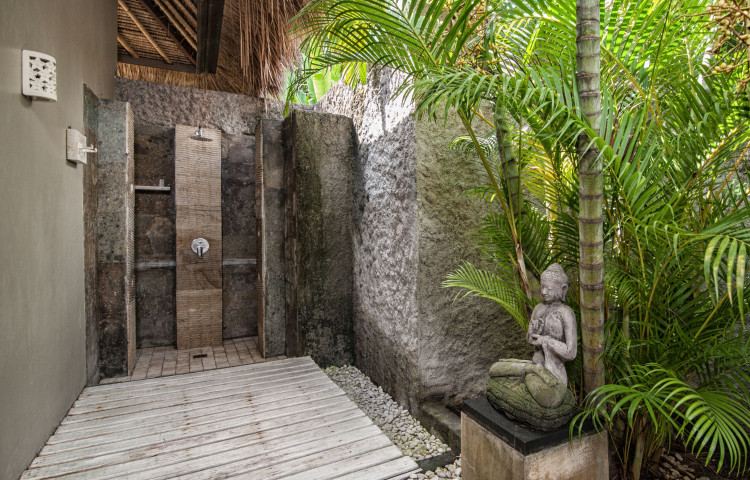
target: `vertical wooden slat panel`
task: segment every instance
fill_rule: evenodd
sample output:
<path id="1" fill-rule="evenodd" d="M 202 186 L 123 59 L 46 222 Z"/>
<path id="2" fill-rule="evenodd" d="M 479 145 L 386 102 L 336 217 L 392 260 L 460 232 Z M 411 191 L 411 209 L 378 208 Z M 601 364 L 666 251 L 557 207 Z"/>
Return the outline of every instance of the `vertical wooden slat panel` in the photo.
<path id="1" fill-rule="evenodd" d="M 197 128 L 178 125 L 175 129 L 175 183 L 177 262 L 176 275 L 177 349 L 222 345 L 222 274 L 221 270 L 222 254 L 221 210 L 221 134 L 219 130 L 203 128 L 203 135 L 213 141 L 199 141 L 190 138 Z M 209 241 L 209 249 L 201 260 L 191 249 L 192 240 L 201 237 Z"/>

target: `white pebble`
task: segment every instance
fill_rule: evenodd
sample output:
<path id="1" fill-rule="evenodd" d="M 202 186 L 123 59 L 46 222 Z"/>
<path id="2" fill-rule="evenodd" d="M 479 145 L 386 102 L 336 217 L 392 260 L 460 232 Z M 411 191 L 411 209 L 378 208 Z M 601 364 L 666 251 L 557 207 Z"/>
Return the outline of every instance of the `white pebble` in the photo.
<path id="1" fill-rule="evenodd" d="M 449 447 L 433 435 L 426 431 L 419 422 L 410 415 L 408 411 L 396 402 L 380 387 L 376 387 L 370 379 L 353 366 L 329 367 L 324 371 L 347 395 L 383 432 L 404 454 L 418 461 L 447 451 Z M 410 479 L 444 478 L 461 480 L 460 457 L 452 464 L 436 469 L 436 472 L 430 471 L 410 475 Z"/>

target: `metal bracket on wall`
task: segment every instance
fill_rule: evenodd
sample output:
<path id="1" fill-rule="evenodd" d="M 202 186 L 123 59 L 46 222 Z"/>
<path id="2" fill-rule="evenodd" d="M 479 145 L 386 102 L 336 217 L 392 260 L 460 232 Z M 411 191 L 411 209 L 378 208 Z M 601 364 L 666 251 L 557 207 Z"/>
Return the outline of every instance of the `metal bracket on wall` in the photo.
<path id="1" fill-rule="evenodd" d="M 165 185 L 164 179 L 159 179 L 159 186 L 155 186 L 135 185 L 134 187 L 135 191 L 158 192 L 170 192 L 172 187 Z"/>

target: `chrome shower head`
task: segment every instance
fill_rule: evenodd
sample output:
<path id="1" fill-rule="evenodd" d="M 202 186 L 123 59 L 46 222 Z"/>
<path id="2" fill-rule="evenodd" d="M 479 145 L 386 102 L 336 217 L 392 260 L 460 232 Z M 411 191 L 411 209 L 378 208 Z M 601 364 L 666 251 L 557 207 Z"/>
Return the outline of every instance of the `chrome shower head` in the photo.
<path id="1" fill-rule="evenodd" d="M 202 129 L 202 126 L 199 126 L 194 135 L 190 136 L 189 138 L 194 140 L 208 142 L 213 141 L 213 139 L 204 136 Z"/>

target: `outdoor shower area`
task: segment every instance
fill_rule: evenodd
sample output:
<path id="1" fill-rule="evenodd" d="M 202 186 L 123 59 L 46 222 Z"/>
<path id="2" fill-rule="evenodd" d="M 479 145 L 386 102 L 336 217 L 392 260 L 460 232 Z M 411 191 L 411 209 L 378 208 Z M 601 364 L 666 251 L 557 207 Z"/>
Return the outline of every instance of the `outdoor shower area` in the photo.
<path id="1" fill-rule="evenodd" d="M 177 125 L 173 128 L 145 125 L 135 125 L 135 187 L 136 195 L 135 248 L 137 341 L 140 348 L 176 345 L 179 349 L 220 345 L 222 340 L 257 335 L 256 264 L 256 234 L 254 184 L 254 138 L 246 135 L 227 135 L 225 140 L 217 129 L 201 128 L 201 136 L 194 135 L 198 127 Z"/>
<path id="2" fill-rule="evenodd" d="M 317 341 L 299 332 L 312 321 L 325 320 L 328 325 L 312 334 L 335 339 L 327 329 L 337 330 L 341 345 L 326 348 L 327 355 L 351 356 L 351 316 L 349 311 L 337 312 L 341 304 L 350 309 L 350 302 L 308 294 L 328 278 L 306 272 L 318 269 L 310 264 L 330 261 L 324 251 L 312 256 L 311 243 L 297 242 L 299 211 L 320 206 L 304 202 L 307 194 L 319 199 L 327 188 L 341 193 L 339 184 L 327 186 L 309 176 L 297 176 L 294 119 L 281 120 L 278 103 L 269 107 L 257 98 L 118 79 L 116 100 L 100 100 L 88 92 L 89 134 L 98 138 L 99 154 L 87 180 L 88 241 L 97 243 L 87 260 L 97 268 L 87 268 L 88 331 L 87 355 L 90 385 L 101 379 L 132 376 L 139 350 L 158 353 L 174 347 L 201 355 L 201 348 L 239 345 L 237 354 L 259 358 L 315 353 Z M 338 161 L 350 162 L 353 149 L 351 133 L 331 140 L 346 152 Z M 329 205 L 328 214 L 345 219 L 352 207 Z M 335 249 L 339 258 L 352 250 L 343 237 L 343 247 Z M 324 228 L 329 219 L 318 215 L 312 228 Z M 319 115 L 325 120 L 351 127 L 333 115 Z M 319 165 L 310 165 L 304 171 L 318 175 Z M 344 271 L 351 268 L 351 261 L 339 265 Z M 324 312 L 314 311 L 325 300 Z"/>

